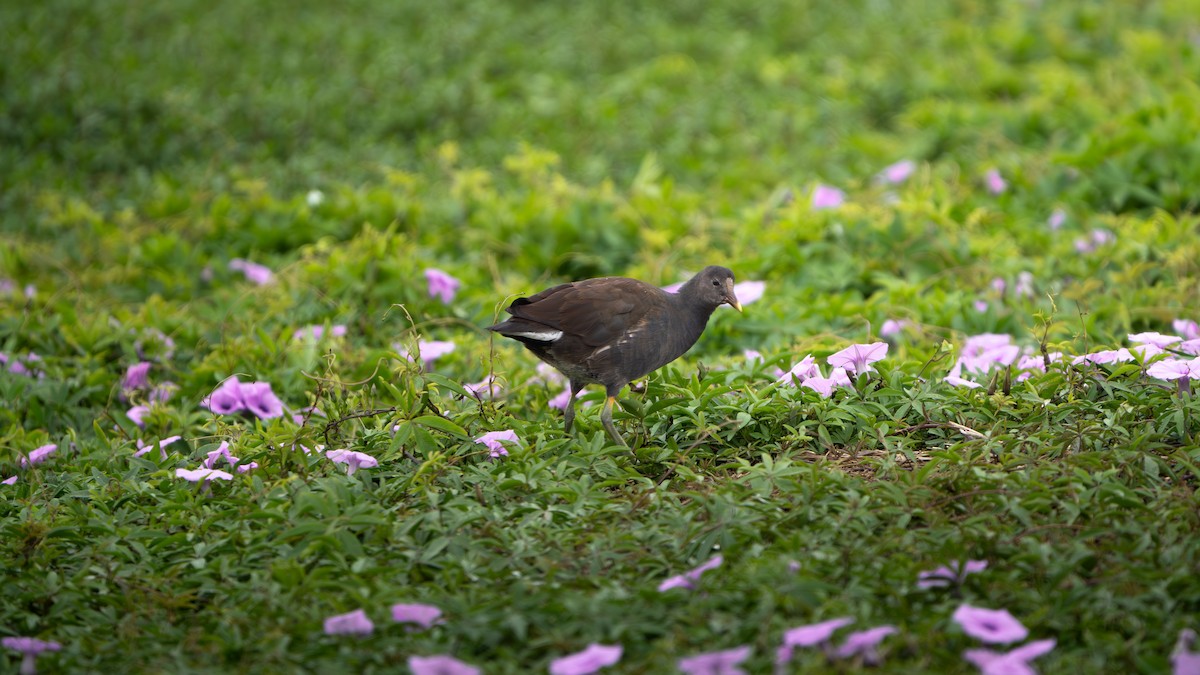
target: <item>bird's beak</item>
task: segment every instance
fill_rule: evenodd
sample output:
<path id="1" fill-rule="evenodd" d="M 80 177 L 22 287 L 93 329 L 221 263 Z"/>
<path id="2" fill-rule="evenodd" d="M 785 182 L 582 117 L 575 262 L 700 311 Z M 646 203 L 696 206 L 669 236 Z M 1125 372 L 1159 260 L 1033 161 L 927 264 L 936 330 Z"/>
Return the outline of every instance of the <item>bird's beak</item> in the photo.
<path id="1" fill-rule="evenodd" d="M 740 313 L 743 312 L 742 306 L 735 294 L 734 287 L 734 283 L 732 279 L 726 279 L 725 284 L 725 292 L 726 302 Z"/>

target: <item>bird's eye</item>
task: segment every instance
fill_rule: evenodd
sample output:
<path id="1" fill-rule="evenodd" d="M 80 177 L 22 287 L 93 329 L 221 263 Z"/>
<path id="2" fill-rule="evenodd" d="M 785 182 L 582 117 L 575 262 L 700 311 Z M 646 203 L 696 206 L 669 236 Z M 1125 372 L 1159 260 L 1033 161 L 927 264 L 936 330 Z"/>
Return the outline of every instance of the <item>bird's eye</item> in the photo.
<path id="1" fill-rule="evenodd" d="M 720 286 L 720 281 L 715 279 L 711 283 L 715 286 Z"/>

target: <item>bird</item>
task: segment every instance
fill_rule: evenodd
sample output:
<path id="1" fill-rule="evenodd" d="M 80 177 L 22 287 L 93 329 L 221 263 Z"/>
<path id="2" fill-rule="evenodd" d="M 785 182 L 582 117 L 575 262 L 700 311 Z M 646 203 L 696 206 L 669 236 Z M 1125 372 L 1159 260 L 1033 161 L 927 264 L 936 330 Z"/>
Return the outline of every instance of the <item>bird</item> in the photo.
<path id="1" fill-rule="evenodd" d="M 505 310 L 512 317 L 488 329 L 518 341 L 541 360 L 558 370 L 568 379 L 570 394 L 565 412 L 564 432 L 570 435 L 574 419 L 576 394 L 589 384 L 603 385 L 607 397 L 600 417 L 606 431 L 616 444 L 629 447 L 612 423 L 612 408 L 621 389 L 632 381 L 658 369 L 683 355 L 693 346 L 703 332 L 712 313 L 724 303 L 741 312 L 742 307 L 735 294 L 733 271 L 723 266 L 707 266 L 672 293 L 634 278 L 602 277 L 560 284 L 528 297 L 517 298 Z"/>

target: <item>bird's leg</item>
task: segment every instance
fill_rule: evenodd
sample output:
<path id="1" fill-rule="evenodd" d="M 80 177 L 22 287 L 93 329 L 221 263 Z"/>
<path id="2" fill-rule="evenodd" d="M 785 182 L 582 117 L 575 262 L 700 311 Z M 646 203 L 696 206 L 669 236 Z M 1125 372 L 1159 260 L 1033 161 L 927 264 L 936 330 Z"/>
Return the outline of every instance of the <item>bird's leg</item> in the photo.
<path id="1" fill-rule="evenodd" d="M 584 385 L 578 383 L 573 380 L 569 382 L 569 399 L 565 408 L 564 431 L 565 435 L 570 435 L 575 415 L 575 398 Z"/>
<path id="2" fill-rule="evenodd" d="M 616 399 L 614 395 L 608 395 L 601 414 L 601 420 L 606 430 L 614 442 L 624 447 L 629 447 L 617 431 L 612 420 L 612 409 Z"/>

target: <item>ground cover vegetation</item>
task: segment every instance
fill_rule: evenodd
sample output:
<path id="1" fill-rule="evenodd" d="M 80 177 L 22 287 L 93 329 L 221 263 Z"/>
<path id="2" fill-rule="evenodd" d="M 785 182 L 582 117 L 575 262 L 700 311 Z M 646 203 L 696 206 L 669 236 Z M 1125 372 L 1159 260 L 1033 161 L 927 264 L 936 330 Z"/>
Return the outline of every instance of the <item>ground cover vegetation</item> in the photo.
<path id="1" fill-rule="evenodd" d="M 1200 608 L 1196 359 L 1199 334 L 1200 2 L 1038 2 L 423 2 L 101 3 L 53 0 L 0 5 L 0 620 L 7 664 L 60 672 L 707 672 L 1197 672 L 1189 638 Z M 563 385 L 517 345 L 486 333 L 507 301 L 563 280 L 618 273 L 669 286 L 710 263 L 735 270 L 746 314 L 720 309 L 691 353 L 626 390 L 614 419 L 634 451 L 614 446 L 599 425 L 596 387 L 581 397 L 575 437 L 562 436 Z"/>

